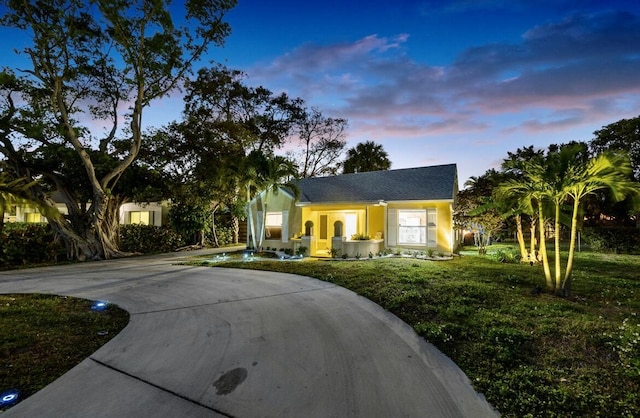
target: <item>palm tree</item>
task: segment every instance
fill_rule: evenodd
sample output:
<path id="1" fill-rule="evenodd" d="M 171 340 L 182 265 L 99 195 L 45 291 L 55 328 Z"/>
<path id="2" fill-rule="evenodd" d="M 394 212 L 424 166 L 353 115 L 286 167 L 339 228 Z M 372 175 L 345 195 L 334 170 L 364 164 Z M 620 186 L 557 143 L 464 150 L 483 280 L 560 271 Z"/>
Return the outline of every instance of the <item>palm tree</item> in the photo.
<path id="1" fill-rule="evenodd" d="M 298 172 L 297 166 L 289 160 L 281 156 L 277 156 L 267 160 L 262 173 L 262 187 L 265 192 L 263 202 L 262 226 L 256 248 L 260 248 L 264 240 L 266 218 L 267 214 L 269 194 L 277 195 L 281 186 L 290 190 L 294 193 L 296 199 L 299 194 L 299 189 L 294 180 Z"/>
<path id="2" fill-rule="evenodd" d="M 552 279 L 547 255 L 544 228 L 546 220 L 544 207 L 545 193 L 546 195 L 545 184 L 544 168 L 539 161 L 532 161 L 523 164 L 522 176 L 511 178 L 499 185 L 496 189 L 495 197 L 500 200 L 513 202 L 515 201 L 523 213 L 538 214 L 539 232 L 539 251 L 542 259 L 547 291 L 553 292 L 556 288 Z"/>
<path id="3" fill-rule="evenodd" d="M 585 197 L 599 190 L 607 189 L 611 191 L 614 199 L 621 200 L 627 196 L 640 196 L 640 185 L 631 179 L 631 166 L 627 155 L 606 153 L 589 159 L 581 158 L 582 146 L 571 144 L 549 152 L 543 160 L 535 161 L 524 164 L 521 178 L 508 180 L 498 187 L 496 197 L 501 198 L 517 198 L 522 206 L 528 210 L 537 209 L 540 226 L 540 251 L 543 261 L 547 290 L 562 296 L 568 296 L 570 292 L 580 204 Z M 572 202 L 570 248 L 564 278 L 561 269 L 560 228 L 563 217 L 562 208 L 566 202 Z M 552 280 L 547 256 L 544 232 L 544 225 L 549 213 L 554 222 L 555 230 L 555 250 L 554 277 Z"/>
<path id="4" fill-rule="evenodd" d="M 571 233 L 569 253 L 565 274 L 561 289 L 563 295 L 570 295 L 571 281 L 577 234 L 578 217 L 581 202 L 586 196 L 607 188 L 611 193 L 612 198 L 618 202 L 629 196 L 640 196 L 640 184 L 631 180 L 632 168 L 628 155 L 612 153 L 603 153 L 589 160 L 585 164 L 571 165 L 570 173 L 564 186 L 564 191 L 569 198 L 573 200 L 573 205 L 571 221 Z"/>
<path id="5" fill-rule="evenodd" d="M 382 145 L 374 143 L 373 141 L 365 141 L 367 142 L 357 144 L 357 146 L 348 150 L 347 153 L 347 157 L 343 164 L 343 173 L 354 173 L 374 171 L 385 170 L 389 170 L 391 166 L 391 161 L 389 160 L 387 152 L 383 149 Z"/>
<path id="6" fill-rule="evenodd" d="M 263 201 L 263 214 L 262 225 L 265 221 L 269 194 L 277 194 L 280 187 L 285 187 L 293 191 L 294 195 L 298 196 L 298 188 L 294 180 L 297 174 L 297 168 L 292 162 L 285 158 L 280 156 L 270 158 L 261 151 L 253 151 L 246 156 L 238 167 L 238 181 L 241 187 L 244 188 L 246 195 L 246 210 L 248 227 L 251 237 L 251 241 L 246 244 L 256 249 L 260 248 L 264 239 L 264 227 L 261 231 L 257 231 L 257 226 L 251 214 L 250 203 L 258 190 L 265 190 L 266 192 Z"/>

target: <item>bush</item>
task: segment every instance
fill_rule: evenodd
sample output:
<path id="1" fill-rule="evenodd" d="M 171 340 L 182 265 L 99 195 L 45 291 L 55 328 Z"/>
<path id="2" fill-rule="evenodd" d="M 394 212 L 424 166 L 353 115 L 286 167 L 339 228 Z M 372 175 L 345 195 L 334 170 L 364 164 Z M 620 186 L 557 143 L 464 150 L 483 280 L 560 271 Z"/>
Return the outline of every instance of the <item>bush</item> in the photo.
<path id="1" fill-rule="evenodd" d="M 49 224 L 39 223 L 12 223 L 6 225 L 0 236 L 0 265 L 10 267 L 33 264 L 51 263 L 57 261 L 58 257 L 64 257 L 66 252 L 64 245 L 61 241 L 56 239 L 54 234 Z"/>
<path id="2" fill-rule="evenodd" d="M 159 227 L 155 226 L 131 224 L 132 225 L 121 225 L 120 230 L 120 250 L 128 252 L 153 253 L 170 252 L 183 245 L 184 241 L 180 235 L 168 227 Z"/>
<path id="3" fill-rule="evenodd" d="M 216 235 L 218 239 L 218 243 L 220 247 L 228 245 L 233 244 L 234 234 L 232 227 L 216 226 Z M 214 242 L 213 231 L 210 229 L 205 232 L 205 241 L 207 245 L 214 246 L 215 240 Z"/>
<path id="4" fill-rule="evenodd" d="M 508 250 L 498 249 L 492 256 L 492 258 L 499 262 L 503 263 L 516 264 L 521 262 L 521 255 L 518 250 Z"/>
<path id="5" fill-rule="evenodd" d="M 364 234 L 356 233 L 358 234 L 354 234 L 351 236 L 351 240 L 369 240 L 371 239 L 370 236 Z"/>
<path id="6" fill-rule="evenodd" d="M 588 243 L 592 250 L 598 252 L 629 253 L 629 254 L 640 253 L 640 229 L 632 227 L 590 227 L 583 230 L 581 235 L 585 242 Z"/>

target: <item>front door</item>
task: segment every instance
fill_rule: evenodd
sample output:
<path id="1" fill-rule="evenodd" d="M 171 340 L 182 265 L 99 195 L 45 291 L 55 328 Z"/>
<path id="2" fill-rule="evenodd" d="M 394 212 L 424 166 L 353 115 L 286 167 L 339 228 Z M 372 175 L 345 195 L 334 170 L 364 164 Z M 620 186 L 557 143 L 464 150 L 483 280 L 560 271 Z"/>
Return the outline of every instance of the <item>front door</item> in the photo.
<path id="1" fill-rule="evenodd" d="M 315 248 L 312 255 L 323 257 L 327 257 L 331 255 L 332 239 L 335 235 L 336 227 L 336 223 L 340 222 L 341 236 L 348 239 L 357 232 L 357 213 L 352 211 L 348 212 L 342 211 L 327 211 L 318 213 L 318 227 L 316 230 Z"/>

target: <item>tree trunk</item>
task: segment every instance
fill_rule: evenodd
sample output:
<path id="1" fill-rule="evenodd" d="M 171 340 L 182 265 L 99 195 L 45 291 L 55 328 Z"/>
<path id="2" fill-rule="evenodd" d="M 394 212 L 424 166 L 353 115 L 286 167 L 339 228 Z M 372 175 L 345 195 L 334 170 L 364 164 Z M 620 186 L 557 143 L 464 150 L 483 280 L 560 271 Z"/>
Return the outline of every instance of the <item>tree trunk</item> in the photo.
<path id="1" fill-rule="evenodd" d="M 577 234 L 577 229 L 579 206 L 579 201 L 576 199 L 574 199 L 571 227 L 570 245 L 568 258 L 564 280 L 562 284 L 562 289 L 564 296 L 569 296 L 571 291 L 571 286 L 572 272 L 575 250 L 575 246 Z"/>
<path id="2" fill-rule="evenodd" d="M 537 221 L 534 215 L 530 215 L 530 250 L 529 252 L 530 262 L 537 262 L 541 261 L 540 256 L 536 249 L 536 225 Z"/>
<path id="3" fill-rule="evenodd" d="M 69 219 L 61 218 L 47 218 L 55 233 L 64 241 L 68 258 L 82 261 L 117 258 L 129 255 L 130 254 L 122 252 L 118 249 L 119 237 L 119 221 L 118 216 L 119 200 L 112 197 L 104 196 L 100 202 L 95 202 L 91 205 L 89 213 L 81 214 L 76 210 L 70 210 Z"/>
<path id="4" fill-rule="evenodd" d="M 560 236 L 560 202 L 556 200 L 555 205 L 555 216 L 554 231 L 555 253 L 555 290 L 558 294 L 561 290 L 561 281 L 562 277 L 561 266 Z"/>
<path id="5" fill-rule="evenodd" d="M 522 228 L 522 221 L 521 216 L 519 213 L 515 218 L 516 222 L 517 232 L 516 234 L 520 249 L 521 257 L 522 262 L 529 262 L 529 257 L 524 240 Z"/>
<path id="6" fill-rule="evenodd" d="M 545 223 L 542 211 L 542 206 L 539 206 L 539 215 L 538 219 L 539 225 L 539 231 L 540 241 L 539 246 L 542 259 L 545 276 L 546 287 L 549 292 L 553 293 L 555 289 L 554 283 L 551 277 L 549 262 L 546 249 L 546 244 L 544 226 Z"/>
<path id="7" fill-rule="evenodd" d="M 220 247 L 219 241 L 217 235 L 216 227 L 215 214 L 217 210 L 218 206 L 219 205 L 215 205 L 215 206 L 212 210 L 211 218 L 212 220 L 212 228 L 213 244 L 215 248 Z"/>
<path id="8" fill-rule="evenodd" d="M 236 216 L 232 216 L 231 219 L 231 223 L 233 234 L 233 244 L 238 244 L 239 242 L 239 226 L 240 222 L 238 217 Z"/>

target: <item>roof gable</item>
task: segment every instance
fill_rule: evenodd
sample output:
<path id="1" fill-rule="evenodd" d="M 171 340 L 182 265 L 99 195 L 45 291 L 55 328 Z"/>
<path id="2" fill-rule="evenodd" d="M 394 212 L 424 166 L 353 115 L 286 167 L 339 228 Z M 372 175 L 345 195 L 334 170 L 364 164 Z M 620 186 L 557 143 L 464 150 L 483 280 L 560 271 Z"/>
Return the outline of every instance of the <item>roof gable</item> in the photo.
<path id="1" fill-rule="evenodd" d="M 401 201 L 452 200 L 457 190 L 457 168 L 455 164 L 392 170 L 347 174 L 329 177 L 308 178 L 300 180 L 299 184 L 300 192 L 300 203 L 353 202 Z"/>

